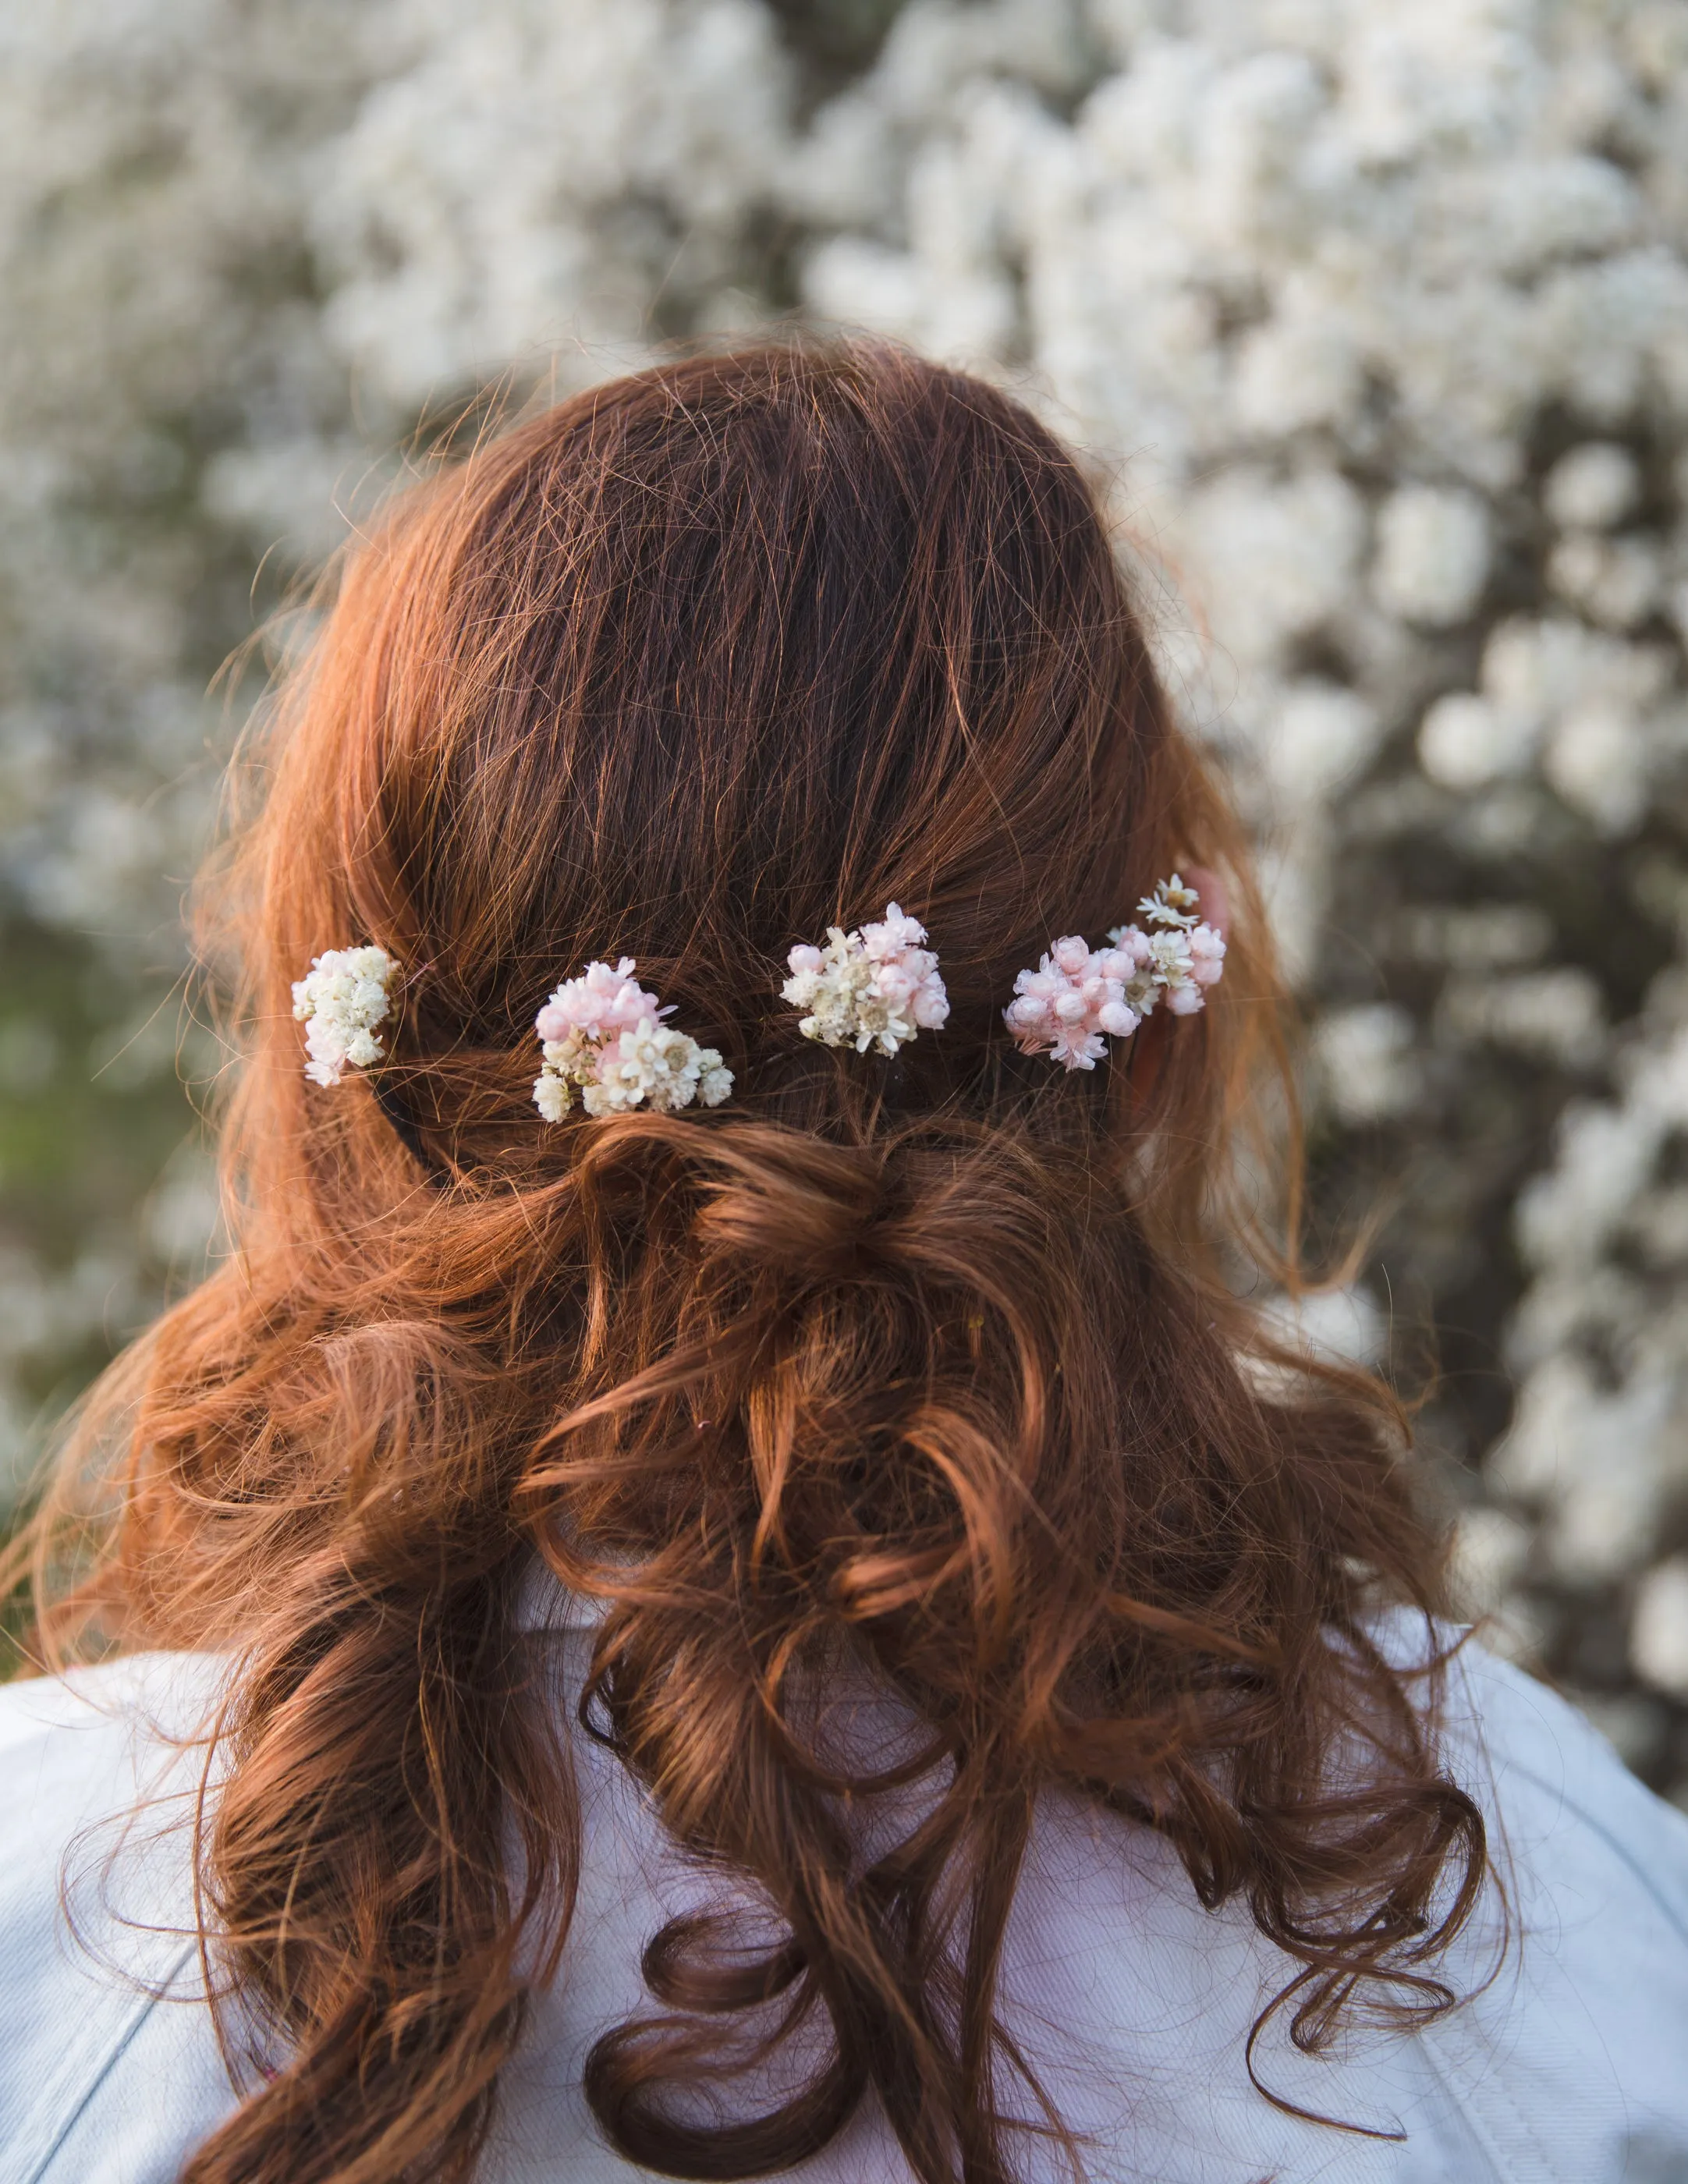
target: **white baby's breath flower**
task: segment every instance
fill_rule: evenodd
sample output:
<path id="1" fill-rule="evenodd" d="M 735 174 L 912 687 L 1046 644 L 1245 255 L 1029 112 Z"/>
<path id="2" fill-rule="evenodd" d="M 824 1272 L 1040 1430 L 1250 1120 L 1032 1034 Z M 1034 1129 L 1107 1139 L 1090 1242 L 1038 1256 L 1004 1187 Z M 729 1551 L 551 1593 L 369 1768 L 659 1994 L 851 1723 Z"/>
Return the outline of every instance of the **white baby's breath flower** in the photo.
<path id="1" fill-rule="evenodd" d="M 553 1123 L 560 1122 L 571 1104 L 572 1096 L 570 1086 L 561 1075 L 552 1070 L 546 1069 L 534 1080 L 533 1093 L 535 1104 L 544 1120 Z"/>
<path id="2" fill-rule="evenodd" d="M 314 959 L 309 973 L 292 984 L 293 1017 L 306 1024 L 307 1078 L 323 1087 L 340 1084 L 346 1066 L 366 1069 L 380 1059 L 384 1049 L 375 1031 L 390 1015 L 389 983 L 398 966 L 380 946 L 369 945 L 344 950 L 330 950 Z"/>

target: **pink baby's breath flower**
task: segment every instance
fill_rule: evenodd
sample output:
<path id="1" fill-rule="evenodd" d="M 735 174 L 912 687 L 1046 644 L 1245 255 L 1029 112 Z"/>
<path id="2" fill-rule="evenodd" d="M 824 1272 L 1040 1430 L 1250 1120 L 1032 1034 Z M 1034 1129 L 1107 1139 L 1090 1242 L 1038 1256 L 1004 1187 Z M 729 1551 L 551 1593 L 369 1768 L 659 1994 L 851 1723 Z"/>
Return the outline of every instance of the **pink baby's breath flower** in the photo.
<path id="1" fill-rule="evenodd" d="M 1069 1069 L 1092 1070 L 1106 1052 L 1102 1035 L 1081 1025 L 1062 1025 L 1058 1028 L 1050 1048 L 1050 1057 Z"/>
<path id="2" fill-rule="evenodd" d="M 639 989 L 633 976 L 637 967 L 632 958 L 622 958 L 614 967 L 603 961 L 589 962 L 584 973 L 560 985 L 536 1018 L 536 1028 L 542 1040 L 556 1043 L 565 1039 L 571 1029 L 594 1041 L 601 1041 L 621 1031 L 635 1029 L 643 1018 L 655 1020 L 672 1011 L 661 1007 L 655 995 Z"/>
<path id="3" fill-rule="evenodd" d="M 1065 936 L 1055 941 L 1037 969 L 1019 972 L 1004 1018 L 1021 1051 L 1043 1055 L 1067 1070 L 1092 1069 L 1106 1052 L 1106 1038 L 1128 1039 L 1162 1000 L 1173 1015 L 1191 1015 L 1205 1006 L 1205 988 L 1217 982 L 1223 972 L 1225 941 L 1213 927 L 1197 923 L 1198 893 L 1176 874 L 1158 884 L 1140 906 L 1153 931 L 1130 923 L 1111 930 L 1106 946 L 1093 951 L 1080 936 Z"/>
<path id="4" fill-rule="evenodd" d="M 890 961 L 921 950 L 927 937 L 922 923 L 902 912 L 895 903 L 889 905 L 883 920 L 865 924 L 861 931 L 864 950 L 870 960 L 881 962 Z"/>
<path id="5" fill-rule="evenodd" d="M 1016 979 L 1016 995 L 1005 1011 L 1005 1019 L 1022 1051 L 1045 1054 L 1067 1069 L 1093 1069 L 1106 1051 L 1103 1034 L 1135 1028 L 1136 1017 L 1126 1002 L 1122 972 L 1128 965 L 1114 950 L 1094 951 L 1080 938 L 1068 935 L 1056 941 L 1036 970 L 1022 971 Z"/>

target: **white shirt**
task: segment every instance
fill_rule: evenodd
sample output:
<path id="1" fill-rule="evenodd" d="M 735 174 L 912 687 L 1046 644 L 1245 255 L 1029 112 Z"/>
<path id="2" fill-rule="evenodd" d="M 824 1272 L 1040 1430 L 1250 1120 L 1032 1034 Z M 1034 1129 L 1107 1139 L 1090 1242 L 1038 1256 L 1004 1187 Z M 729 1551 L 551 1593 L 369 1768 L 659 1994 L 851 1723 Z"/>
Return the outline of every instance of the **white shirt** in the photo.
<path id="1" fill-rule="evenodd" d="M 1682 2184 L 1688 2177 L 1688 1818 L 1651 1796 L 1572 1709 L 1518 1671 L 1468 1646 L 1451 1671 L 1444 1731 L 1448 1765 L 1481 1803 L 1504 1865 L 1513 1936 L 1497 1979 L 1462 2008 L 1418 2034 L 1351 2031 L 1329 2055 L 1301 2056 L 1280 2031 L 1262 2042 L 1256 2066 L 1274 2091 L 1304 2108 L 1403 2135 L 1369 2138 L 1284 2115 L 1251 2086 L 1243 2056 L 1250 2025 L 1290 1971 L 1238 1902 L 1206 1913 L 1164 1841 L 1065 1797 L 1045 1801 L 1010 1925 L 1001 2008 L 1084 2147 L 1092 2184 Z M 6 2184 L 173 2184 L 184 2158 L 233 2104 L 203 1991 L 193 1928 L 187 1793 L 197 1768 L 158 1736 L 200 1720 L 224 1671 L 214 1658 L 159 1654 L 0 1689 L 0 2179 Z M 584 1826 L 582 1886 L 560 1981 L 537 2005 L 526 2044 L 506 2072 L 483 2184 L 627 2184 L 634 2172 L 599 2139 L 580 2091 L 581 2061 L 598 2033 L 641 2008 L 641 1946 L 702 1887 L 620 1763 L 575 1731 Z M 801 2175 L 806 2184 L 895 2184 L 908 2173 L 883 2116 L 870 2103 Z M 1447 1977 L 1463 1992 L 1491 1963 L 1498 1918 L 1495 1896 L 1447 1960 Z M 586 1635 L 577 1629 L 560 1640 L 565 1676 L 584 1672 Z M 1028 2141 L 1022 2170 L 1039 2181 L 1057 2173 L 1052 2157 Z"/>

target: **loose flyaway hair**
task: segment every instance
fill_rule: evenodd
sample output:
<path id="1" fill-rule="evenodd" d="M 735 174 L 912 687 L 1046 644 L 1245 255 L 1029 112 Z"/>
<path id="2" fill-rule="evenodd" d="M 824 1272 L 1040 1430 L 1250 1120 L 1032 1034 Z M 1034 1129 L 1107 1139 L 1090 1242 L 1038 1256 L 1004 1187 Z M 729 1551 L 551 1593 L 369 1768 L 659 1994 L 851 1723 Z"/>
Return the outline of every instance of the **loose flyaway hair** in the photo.
<path id="1" fill-rule="evenodd" d="M 682 2177 L 748 2177 L 800 2161 L 876 2098 L 921 2184 L 999 2184 L 1020 2172 L 1039 2099 L 995 2006 L 1004 1931 L 1039 1795 L 1055 1787 L 1167 1840 L 1205 1904 L 1240 1897 L 1287 1964 L 1281 2006 L 1307 2047 L 1379 1998 L 1410 2018 L 1450 2004 L 1436 1963 L 1485 1870 L 1478 1811 L 1439 1771 L 1427 1720 L 1370 1635 L 1379 1601 L 1435 1606 L 1437 1554 L 1412 1506 L 1397 1410 L 1366 1377 L 1277 1356 L 1238 1288 L 1261 1254 L 1261 1159 L 1235 1150 L 1273 1104 L 1278 998 L 1238 828 L 1167 708 L 1092 483 L 1058 442 L 1003 393 L 888 348 L 774 347 L 664 365 L 550 408 L 409 489 L 343 559 L 310 655 L 287 675 L 244 772 L 260 794 L 206 894 L 206 947 L 237 963 L 237 1079 L 222 1121 L 228 1255 L 95 1389 L 36 1535 L 50 1640 L 227 1649 L 237 1662 L 197 1849 L 209 1953 L 245 2100 L 189 2161 L 187 2184 L 377 2184 L 472 2176 L 535 1982 L 564 1980 L 580 1822 L 544 1662 L 516 1607 L 537 1567 L 601 1605 L 582 1708 L 683 1844 L 739 1880 L 757 1922 L 698 1917 L 638 1936 L 649 2005 L 597 2041 L 585 2088 L 604 2134 L 629 2159 Z M 535 1109 L 536 1012 L 581 966 L 626 960 L 730 1082 L 716 1104 L 586 1107 L 568 1080 Z M 1225 976 L 1200 1013 L 1123 1013 L 1141 962 L 1097 953 L 1166 872 L 1218 874 L 1229 902 Z M 944 1022 L 875 1045 L 849 942 L 891 904 L 941 953 Z M 814 1696 L 841 1678 L 888 1695 L 917 1727 L 919 1794 L 829 1747 Z M 341 993 L 308 1056 L 291 989 L 326 951 L 376 949 L 404 968 L 387 1010 Z"/>

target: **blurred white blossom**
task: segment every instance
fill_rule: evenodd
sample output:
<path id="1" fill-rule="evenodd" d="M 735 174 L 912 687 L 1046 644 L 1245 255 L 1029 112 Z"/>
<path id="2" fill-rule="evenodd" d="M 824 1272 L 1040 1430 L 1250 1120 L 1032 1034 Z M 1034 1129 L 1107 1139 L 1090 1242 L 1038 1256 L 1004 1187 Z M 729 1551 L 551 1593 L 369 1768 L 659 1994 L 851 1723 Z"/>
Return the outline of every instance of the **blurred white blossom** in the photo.
<path id="1" fill-rule="evenodd" d="M 1475 694 L 1461 692 L 1445 694 L 1427 710 L 1418 731 L 1418 749 L 1421 765 L 1433 781 L 1456 792 L 1468 791 L 1527 769 L 1540 739 L 1540 722 L 1531 713 L 1507 707 Z"/>
<path id="2" fill-rule="evenodd" d="M 1383 606 L 1410 621 L 1440 627 L 1463 621 L 1479 597 L 1490 567 L 1490 549 L 1488 513 L 1482 499 L 1468 490 L 1405 487 L 1384 501 L 1378 515 L 1378 555 L 1373 588 Z"/>
<path id="3" fill-rule="evenodd" d="M 1323 1096 L 1345 1122 L 1360 1126 L 1411 1112 L 1422 1090 L 1420 1061 L 1415 1050 L 1415 1028 L 1410 1013 L 1394 1004 L 1377 1003 L 1332 1010 L 1323 1016 L 1317 1028 L 1313 1046 Z"/>
<path id="4" fill-rule="evenodd" d="M 1688 1557 L 1676 1557 L 1650 1571 L 1639 1589 L 1632 1625 L 1631 1650 L 1635 1668 L 1646 1681 L 1674 1696 L 1688 1698 Z"/>
<path id="5" fill-rule="evenodd" d="M 1532 1536 L 1529 1528 L 1515 1516 L 1490 1507 L 1477 1506 L 1462 1512 L 1455 1531 L 1451 1577 L 1457 1603 L 1463 1613 L 1474 1618 L 1496 1613 L 1522 1574 L 1529 1558 Z"/>
<path id="6" fill-rule="evenodd" d="M 1590 972 L 1569 966 L 1502 977 L 1451 976 L 1443 989 L 1438 1017 L 1439 1025 L 1457 1040 L 1488 1042 L 1530 1056 L 1552 1060 L 1568 1069 L 1585 1068 L 1602 1059 L 1606 1042 L 1600 989 Z"/>
<path id="7" fill-rule="evenodd" d="M 1544 481 L 1543 505 L 1551 521 L 1568 530 L 1605 529 L 1618 522 L 1632 508 L 1639 494 L 1639 476 L 1634 456 L 1627 448 L 1609 443 L 1590 442 L 1570 450 L 1555 465 Z"/>
<path id="8" fill-rule="evenodd" d="M 1320 1358 L 1340 1363 L 1373 1366 L 1381 1360 L 1387 1346 L 1388 1328 L 1384 1315 L 1364 1284 L 1356 1283 L 1309 1291 L 1295 1299 L 1276 1295 L 1262 1303 L 1262 1316 L 1278 1340 Z"/>

